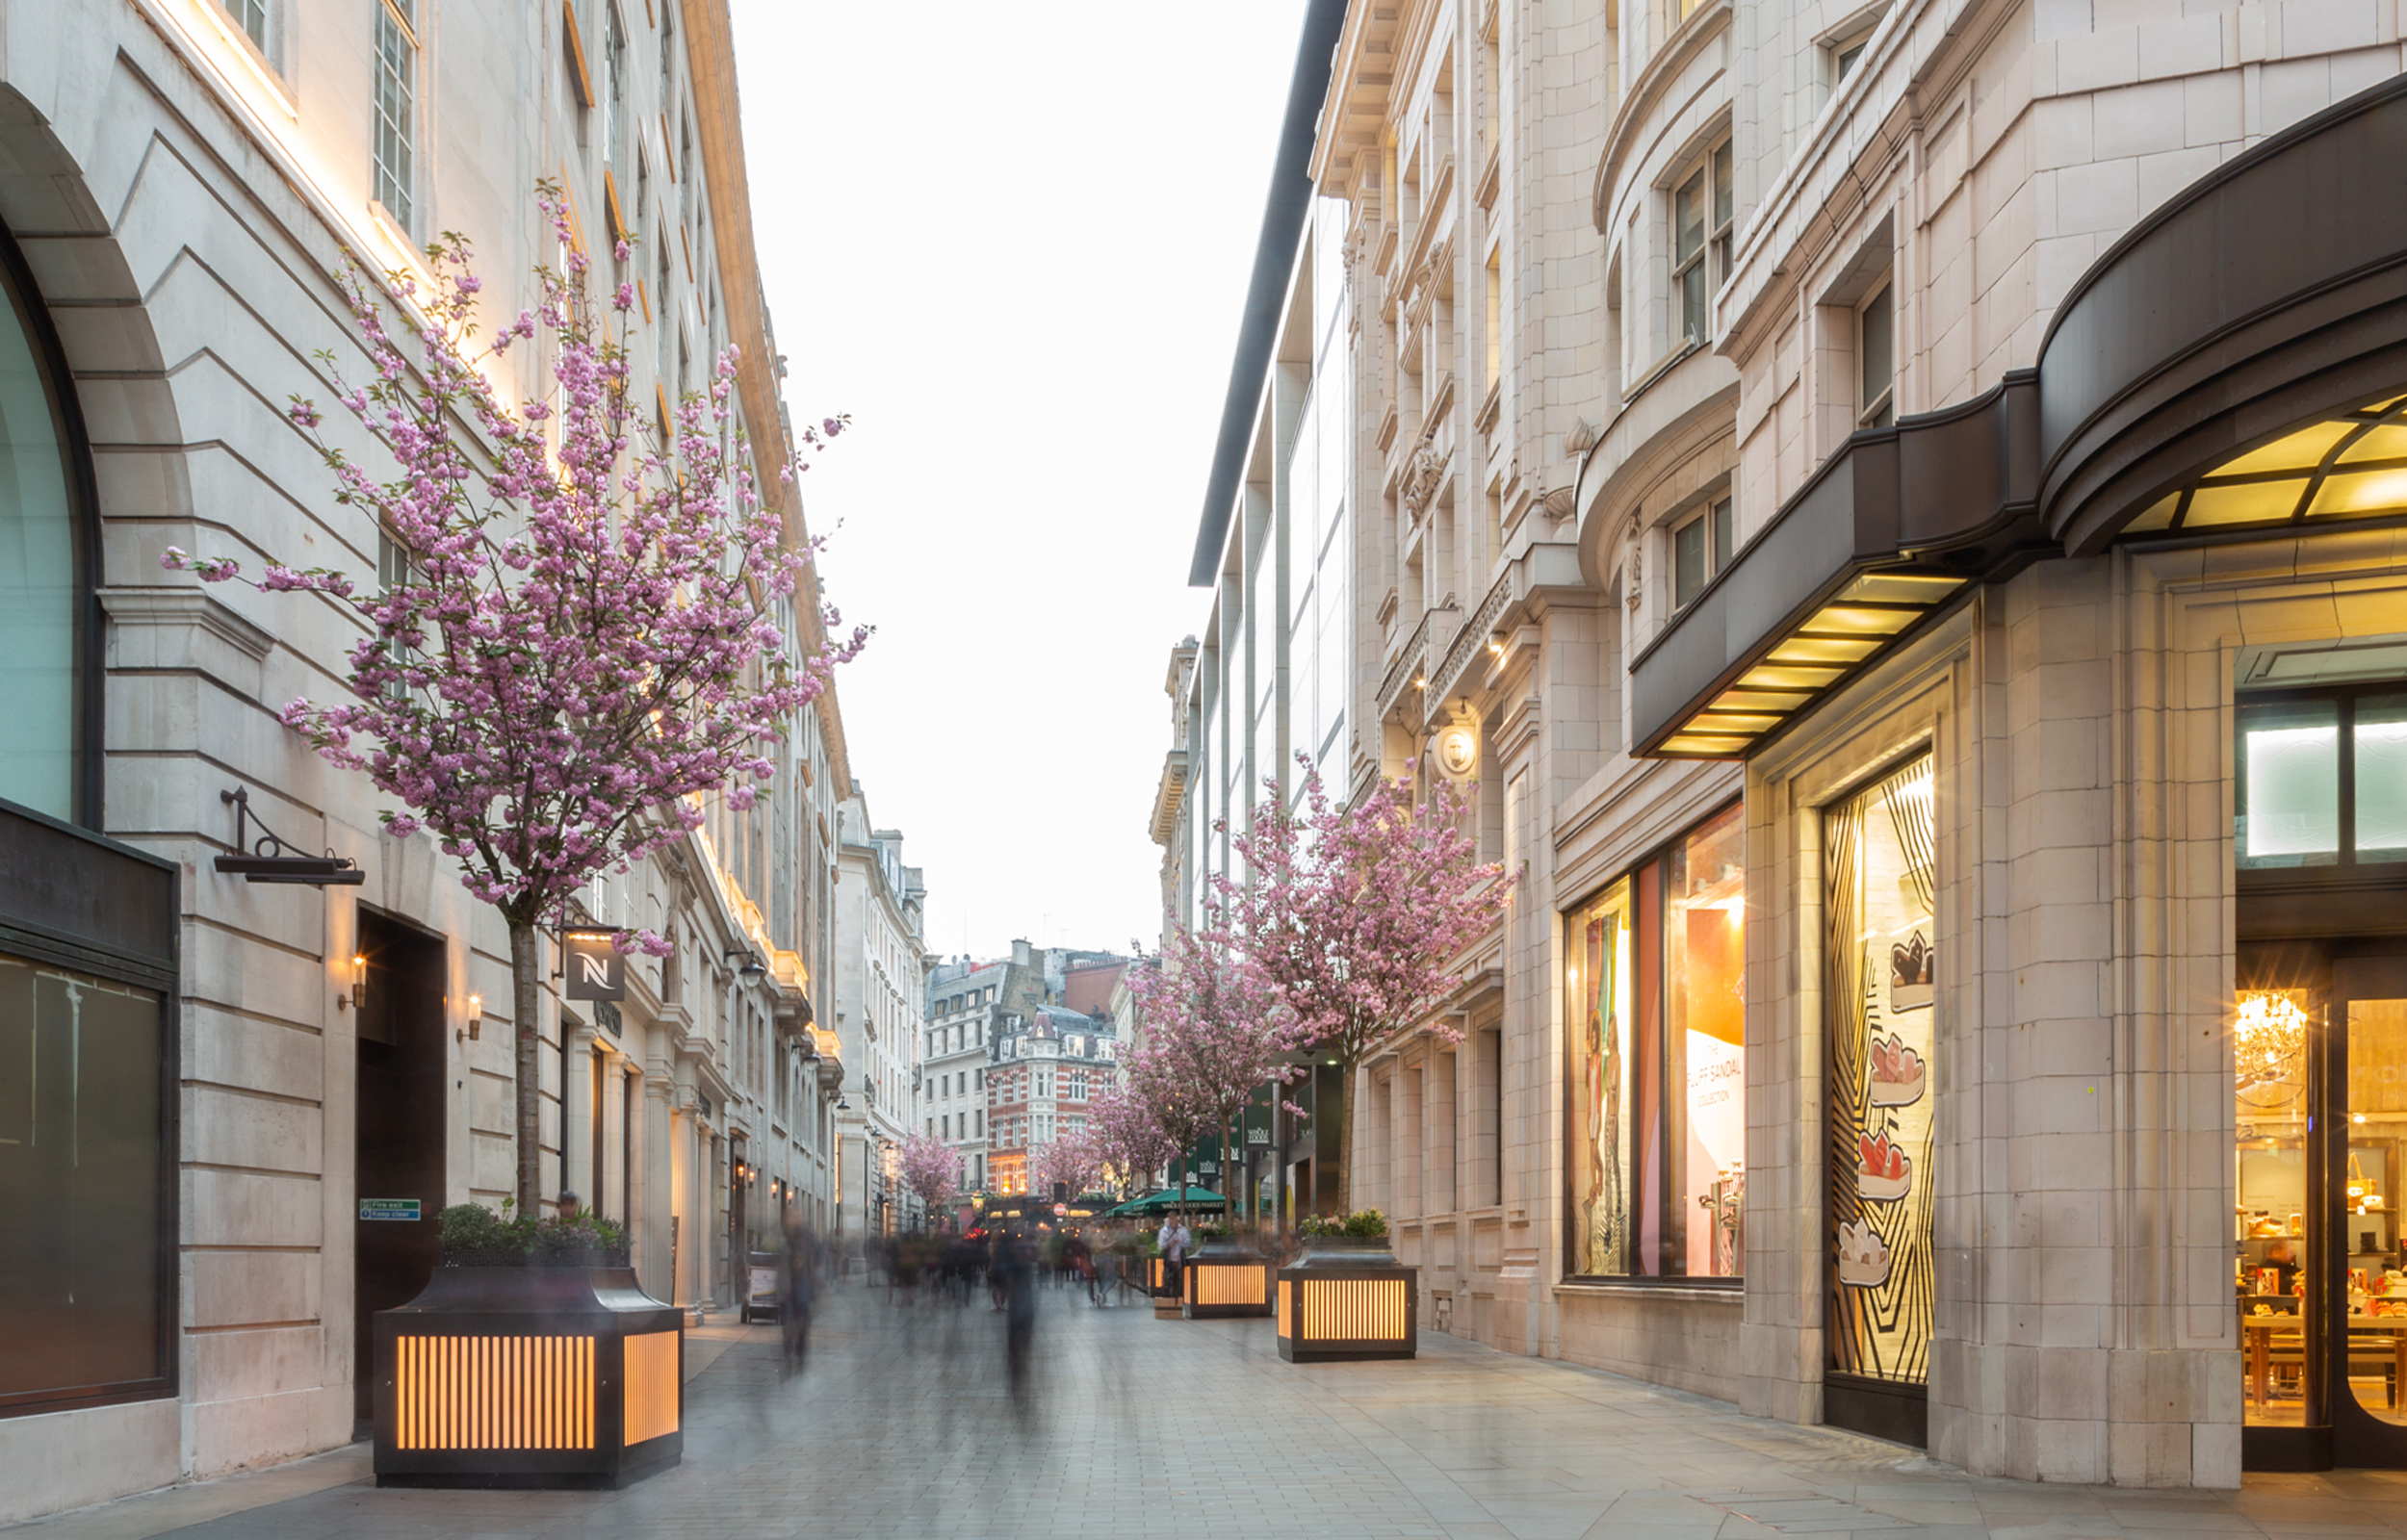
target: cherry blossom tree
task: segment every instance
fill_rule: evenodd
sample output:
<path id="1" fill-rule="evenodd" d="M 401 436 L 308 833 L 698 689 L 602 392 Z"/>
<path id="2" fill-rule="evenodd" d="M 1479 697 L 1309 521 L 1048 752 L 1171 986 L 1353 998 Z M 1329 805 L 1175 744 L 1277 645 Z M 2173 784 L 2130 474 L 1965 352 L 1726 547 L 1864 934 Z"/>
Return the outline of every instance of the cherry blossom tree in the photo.
<path id="1" fill-rule="evenodd" d="M 742 809 L 773 773 L 768 742 L 866 641 L 865 628 L 840 639 L 838 615 L 797 585 L 818 545 L 792 537 L 756 475 L 752 449 L 731 426 L 735 349 L 720 360 L 708 391 L 683 399 L 662 435 L 631 385 L 632 285 L 597 300 L 556 188 L 544 186 L 538 202 L 571 254 L 564 272 L 537 270 L 540 306 L 496 328 L 480 330 L 469 243 L 453 234 L 427 246 L 432 287 L 396 271 L 379 291 L 355 268 L 343 280 L 368 368 L 360 381 L 334 372 L 338 399 L 392 462 L 385 480 L 323 435 L 319 407 L 297 395 L 287 416 L 322 453 L 341 503 L 364 511 L 404 555 L 403 570 L 368 588 L 350 572 L 267 562 L 258 589 L 307 595 L 347 612 L 363 630 L 348 655 L 348 700 L 290 702 L 280 715 L 331 763 L 362 771 L 395 803 L 380 818 L 397 839 L 426 830 L 459 865 L 468 890 L 500 910 L 510 937 L 516 1042 L 517 1205 L 538 1212 L 537 928 L 560 920 L 569 898 L 600 872 L 624 870 L 701 825 L 707 793 Z M 549 389 L 533 400 L 507 402 L 488 377 L 505 353 L 541 333 L 551 356 Z M 163 561 L 213 583 L 241 578 L 238 562 L 168 551 Z M 844 425 L 833 418 L 800 437 L 815 449 Z M 413 316 L 398 336 L 386 322 L 387 295 Z M 660 937 L 638 932 L 620 944 L 664 952 Z M 800 465 L 764 468 L 784 482 Z"/>
<path id="2" fill-rule="evenodd" d="M 1149 1180 L 1180 1154 L 1176 1142 L 1156 1118 L 1152 1107 L 1122 1078 L 1089 1101 L 1087 1131 L 1104 1167 L 1118 1173 L 1125 1186 L 1132 1187 Z"/>
<path id="3" fill-rule="evenodd" d="M 916 1130 L 902 1142 L 899 1158 L 899 1176 L 906 1189 L 919 1196 L 931 1219 L 939 1214 L 947 1200 L 959 1194 L 964 1162 L 960 1150 L 949 1142 Z"/>
<path id="4" fill-rule="evenodd" d="M 1462 953 L 1498 923 L 1512 878 L 1496 863 L 1481 863 L 1467 824 L 1468 795 L 1438 780 L 1416 802 L 1412 773 L 1382 781 L 1351 808 L 1332 805 L 1307 756 L 1298 755 L 1303 776 L 1301 804 L 1291 804 L 1270 781 L 1249 826 L 1232 838 L 1243 882 L 1216 874 L 1212 887 L 1228 912 L 1231 943 L 1252 958 L 1286 1013 L 1287 1046 L 1337 1061 L 1351 1098 L 1356 1070 L 1372 1048 L 1402 1029 L 1420 1026 L 1447 1041 L 1460 1042 L 1461 1031 L 1431 1014 L 1460 985 L 1455 969 Z M 1350 1212 L 1353 1121 L 1348 1115 L 1339 1131 L 1339 1201 Z"/>
<path id="5" fill-rule="evenodd" d="M 1287 1058 L 1296 1039 L 1290 1014 L 1266 972 L 1218 922 L 1219 911 L 1207 910 L 1206 926 L 1198 932 L 1175 927 L 1166 932 L 1162 956 L 1139 962 L 1126 976 L 1146 1032 L 1144 1042 L 1124 1061 L 1124 1078 L 1152 1108 L 1156 1119 L 1183 1155 L 1207 1135 L 1222 1134 L 1257 1087 L 1273 1082 L 1285 1084 L 1302 1072 Z"/>
<path id="6" fill-rule="evenodd" d="M 1057 1183 L 1067 1190 L 1066 1196 L 1073 1198 L 1090 1190 L 1105 1165 L 1095 1137 L 1088 1128 L 1064 1131 L 1048 1143 L 1040 1147 L 1032 1161 L 1032 1192 L 1048 1196 Z"/>

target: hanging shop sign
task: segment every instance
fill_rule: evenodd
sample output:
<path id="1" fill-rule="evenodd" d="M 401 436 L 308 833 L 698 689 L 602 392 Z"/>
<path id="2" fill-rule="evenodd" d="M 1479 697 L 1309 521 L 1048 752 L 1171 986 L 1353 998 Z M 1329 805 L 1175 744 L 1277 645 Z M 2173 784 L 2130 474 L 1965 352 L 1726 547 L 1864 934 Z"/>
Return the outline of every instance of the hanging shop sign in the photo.
<path id="1" fill-rule="evenodd" d="M 364 872 L 351 859 L 336 857 L 329 851 L 320 856 L 306 856 L 272 833 L 250 809 L 247 787 L 220 791 L 220 801 L 236 808 L 238 829 L 233 853 L 215 857 L 214 867 L 220 873 L 243 876 L 249 883 L 317 886 L 358 886 L 364 883 Z M 254 825 L 260 831 L 255 839 L 248 832 Z"/>
<path id="2" fill-rule="evenodd" d="M 602 929 L 569 929 L 561 931 L 565 971 L 565 998 L 578 1001 L 613 1002 L 625 999 L 625 959 L 616 946 L 617 932 Z"/>

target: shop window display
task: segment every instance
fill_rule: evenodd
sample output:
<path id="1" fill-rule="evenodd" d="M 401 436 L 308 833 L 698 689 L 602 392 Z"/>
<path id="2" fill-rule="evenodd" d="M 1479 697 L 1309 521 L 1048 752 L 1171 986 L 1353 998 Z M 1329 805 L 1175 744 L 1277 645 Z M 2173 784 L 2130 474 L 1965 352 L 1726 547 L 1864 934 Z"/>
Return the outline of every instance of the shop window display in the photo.
<path id="1" fill-rule="evenodd" d="M 1737 1278 L 1744 1270 L 1744 825 L 1742 809 L 1732 806 L 1618 881 L 1579 912 L 1567 982 L 1574 1008 L 1570 1076 L 1574 1104 L 1570 1179 L 1570 1269 L 1584 1275 Z"/>
<path id="2" fill-rule="evenodd" d="M 1927 1382 L 1931 1327 L 1935 996 L 1935 853 L 1931 760 L 1926 756 L 1827 810 L 1825 821 L 1829 1077 L 1828 1203 L 1831 1370 L 1871 1379 L 1917 1385 Z"/>

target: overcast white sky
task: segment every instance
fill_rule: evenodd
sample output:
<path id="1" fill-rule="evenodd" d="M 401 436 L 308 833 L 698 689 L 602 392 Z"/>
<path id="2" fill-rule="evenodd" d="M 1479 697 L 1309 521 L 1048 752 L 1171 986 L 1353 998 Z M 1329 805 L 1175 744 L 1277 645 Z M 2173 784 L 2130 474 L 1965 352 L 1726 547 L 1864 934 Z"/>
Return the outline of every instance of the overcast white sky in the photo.
<path id="1" fill-rule="evenodd" d="M 904 831 L 906 860 L 926 870 L 930 948 L 990 957 L 1023 936 L 1042 944 L 1123 948 L 1158 931 L 1158 856 L 1147 827 L 1170 724 L 1162 682 L 1171 647 L 1206 619 L 1208 595 L 1184 583 L 1302 16 L 1303 0 L 1047 0 L 1037 5 L 733 0 L 756 238 L 797 422 L 848 410 L 856 425 L 803 479 L 813 527 L 833 537 L 823 569 L 844 617 L 879 628 L 868 653 L 841 672 L 838 688 L 853 762 L 876 822 Z"/>

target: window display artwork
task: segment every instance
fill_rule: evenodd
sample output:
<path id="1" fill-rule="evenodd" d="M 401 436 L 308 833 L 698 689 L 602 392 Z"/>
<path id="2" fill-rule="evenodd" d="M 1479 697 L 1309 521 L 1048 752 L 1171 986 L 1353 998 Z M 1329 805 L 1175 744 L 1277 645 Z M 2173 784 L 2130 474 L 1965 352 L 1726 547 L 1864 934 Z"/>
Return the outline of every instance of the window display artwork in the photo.
<path id="1" fill-rule="evenodd" d="M 1825 812 L 1830 1079 L 1828 1229 L 1831 1251 L 1831 1367 L 1844 1373 L 1910 1383 L 1926 1381 L 1931 1325 L 1933 1105 L 1935 854 L 1931 761 L 1927 756 Z"/>
<path id="2" fill-rule="evenodd" d="M 1572 1164 L 1573 1268 L 1584 1274 L 1616 1274 L 1629 1271 L 1629 1207 L 1633 1152 L 1631 1116 L 1633 1016 L 1630 983 L 1630 882 L 1624 878 L 1589 911 L 1580 934 L 1581 952 L 1573 978 L 1589 985 L 1573 996 L 1582 1005 L 1574 1042 L 1577 1145 Z"/>

